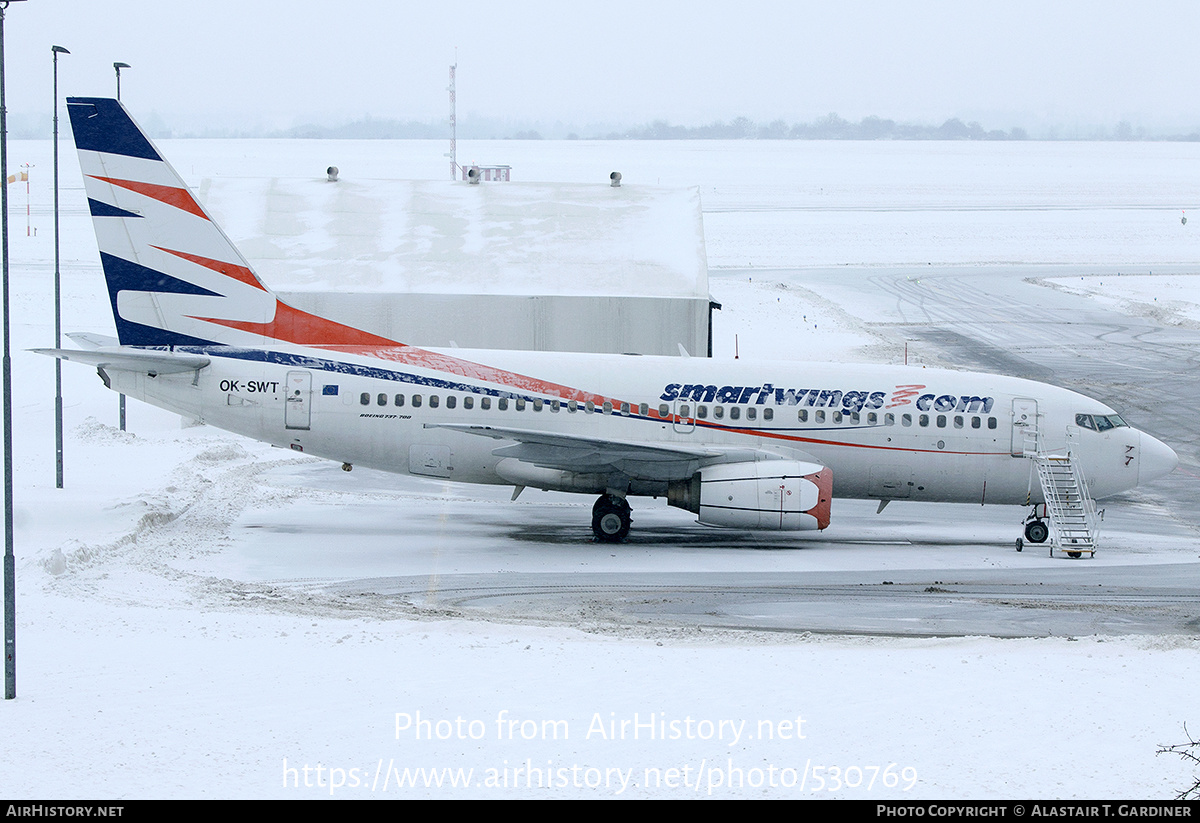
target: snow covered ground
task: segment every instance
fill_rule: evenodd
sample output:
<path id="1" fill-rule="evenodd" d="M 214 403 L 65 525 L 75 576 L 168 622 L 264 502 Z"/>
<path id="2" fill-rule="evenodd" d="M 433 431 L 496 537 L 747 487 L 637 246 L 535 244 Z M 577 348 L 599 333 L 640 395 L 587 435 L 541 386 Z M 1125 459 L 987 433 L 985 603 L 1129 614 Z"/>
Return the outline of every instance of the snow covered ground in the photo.
<path id="1" fill-rule="evenodd" d="M 1152 317 L 1171 325 L 1188 324 L 1194 326 L 1200 322 L 1200 279 L 1194 274 L 1154 274 L 1152 267 L 1142 271 L 1131 271 L 1076 277 L 1052 277 L 1045 280 L 1050 286 L 1070 292 L 1088 296 L 1100 304 L 1114 307 L 1127 314 Z"/>
<path id="2" fill-rule="evenodd" d="M 129 433 L 116 430 L 116 400 L 87 369 L 64 365 L 67 485 L 53 488 L 53 364 L 23 350 L 52 343 L 50 145 L 18 142 L 10 148 L 10 166 L 34 162 L 31 217 L 37 236 L 24 235 L 24 191 L 11 188 L 18 590 L 18 699 L 1 705 L 7 759 L 0 790 L 6 797 L 838 797 L 842 798 L 1169 797 L 1191 781 L 1184 763 L 1154 756 L 1156 745 L 1182 742 L 1184 722 L 1195 724 L 1196 639 L 1180 637 L 907 640 L 617 627 L 581 612 L 533 624 L 471 620 L 439 602 L 439 588 L 456 573 L 961 568 L 1050 561 L 1008 551 L 1008 525 L 986 512 L 957 526 L 961 547 L 883 545 L 881 528 L 850 507 L 842 526 L 878 542 L 855 550 L 797 537 L 794 551 L 640 543 L 605 548 L 586 543 L 588 500 L 533 493 L 510 505 L 507 493 L 337 468 L 202 427 L 182 429 L 174 416 L 131 403 Z M 1178 210 L 1193 207 L 1200 147 L 1193 144 L 1057 144 L 559 143 L 508 141 L 460 147 L 460 158 L 512 164 L 518 179 L 585 183 L 619 169 L 628 181 L 700 187 L 712 266 L 846 266 L 849 279 L 873 265 L 1010 261 L 1128 267 L 1128 274 L 1053 282 L 1136 312 L 1166 301 L 1176 322 L 1195 323 L 1200 299 L 1192 274 L 1148 275 L 1156 264 L 1200 264 L 1200 251 Z M 880 357 L 867 297 L 851 313 L 800 288 L 743 272 L 713 273 L 712 292 L 723 303 L 716 351 L 760 351 L 788 338 L 794 345 L 772 355 L 850 360 Z M 344 176 L 446 177 L 441 143 L 165 141 L 166 156 L 195 184 L 217 175 L 303 177 L 334 162 Z M 106 332 L 112 324 L 72 153 L 64 150 L 64 328 Z M 429 591 L 420 602 L 358 601 L 321 585 L 340 578 L 425 574 Z M 1184 535 L 1154 547 L 1154 561 L 1195 561 L 1195 541 Z M 689 528 L 685 512 L 635 508 L 638 522 Z"/>

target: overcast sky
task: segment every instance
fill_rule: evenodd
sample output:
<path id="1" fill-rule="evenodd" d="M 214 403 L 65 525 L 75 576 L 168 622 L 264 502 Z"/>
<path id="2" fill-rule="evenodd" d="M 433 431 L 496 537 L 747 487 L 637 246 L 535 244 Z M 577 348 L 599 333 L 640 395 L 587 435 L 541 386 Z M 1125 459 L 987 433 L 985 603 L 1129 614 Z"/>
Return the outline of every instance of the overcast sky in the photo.
<path id="1" fill-rule="evenodd" d="M 987 128 L 1084 123 L 1111 125 L 1122 119 L 1154 128 L 1192 130 L 1200 126 L 1196 82 L 1200 74 L 1200 2 L 1013 1 L 778 2 L 689 0 L 477 2 L 409 0 L 30 0 L 11 3 L 5 19 L 9 113 L 27 115 L 50 110 L 52 43 L 72 50 L 60 60 L 60 95 L 114 95 L 113 60 L 132 64 L 122 75 L 122 98 L 143 122 L 157 114 L 173 127 L 284 127 L 312 121 L 330 125 L 365 116 L 428 121 L 447 116 L 447 72 L 457 50 L 459 117 L 479 116 L 541 122 L 639 124 L 658 118 L 688 126 L 745 116 L 757 121 L 809 121 L 832 111 L 854 121 L 871 113 L 897 120 L 937 124 L 951 117 L 979 121 Z"/>

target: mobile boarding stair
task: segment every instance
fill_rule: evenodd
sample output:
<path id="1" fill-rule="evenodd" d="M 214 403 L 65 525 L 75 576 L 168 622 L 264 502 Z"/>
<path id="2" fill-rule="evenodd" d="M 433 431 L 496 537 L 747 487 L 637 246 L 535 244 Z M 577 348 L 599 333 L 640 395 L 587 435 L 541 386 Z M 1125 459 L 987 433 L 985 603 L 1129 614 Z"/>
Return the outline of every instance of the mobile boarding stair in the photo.
<path id="1" fill-rule="evenodd" d="M 1086 480 L 1072 453 L 1073 433 L 1068 426 L 1066 448 L 1058 451 L 1044 449 L 1037 431 L 1026 432 L 1025 455 L 1031 459 L 1036 469 L 1045 502 L 1042 507 L 1035 507 L 1033 515 L 1027 520 L 1026 535 L 1033 542 L 1043 542 L 1048 536 L 1051 556 L 1057 550 L 1075 559 L 1085 553 L 1094 558 L 1103 512 L 1096 509 L 1095 502 L 1090 496 Z M 1032 539 L 1040 535 L 1030 525 L 1040 523 L 1044 517 L 1051 525 L 1041 540 Z"/>

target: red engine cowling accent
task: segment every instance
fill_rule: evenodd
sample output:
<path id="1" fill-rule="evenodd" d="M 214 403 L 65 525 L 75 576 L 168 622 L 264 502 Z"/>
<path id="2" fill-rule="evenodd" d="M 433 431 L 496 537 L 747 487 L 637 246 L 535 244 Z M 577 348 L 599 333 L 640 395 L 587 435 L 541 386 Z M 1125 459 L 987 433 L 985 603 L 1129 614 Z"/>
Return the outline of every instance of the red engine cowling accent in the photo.
<path id="1" fill-rule="evenodd" d="M 808 475 L 805 478 L 817 486 L 819 494 L 818 504 L 807 512 L 817 519 L 818 530 L 824 530 L 829 526 L 831 515 L 832 485 L 832 470 L 828 467 L 823 467 L 816 474 Z"/>
<path id="2" fill-rule="evenodd" d="M 778 460 L 719 464 L 701 469 L 698 520 L 707 525 L 759 530 L 820 530 L 829 526 L 831 505 L 832 471 L 827 467 L 800 461 Z"/>

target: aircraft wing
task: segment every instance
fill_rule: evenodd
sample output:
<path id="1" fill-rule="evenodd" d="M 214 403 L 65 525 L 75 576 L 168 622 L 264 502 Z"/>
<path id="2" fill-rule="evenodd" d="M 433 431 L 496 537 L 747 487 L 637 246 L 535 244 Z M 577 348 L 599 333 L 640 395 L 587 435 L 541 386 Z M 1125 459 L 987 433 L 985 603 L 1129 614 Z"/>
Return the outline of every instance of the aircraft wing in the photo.
<path id="1" fill-rule="evenodd" d="M 779 459 L 785 456 L 760 450 L 720 446 L 630 442 L 583 436 L 512 428 L 464 424 L 426 424 L 426 428 L 442 428 L 495 439 L 517 442 L 493 449 L 493 455 L 514 458 L 540 467 L 580 473 L 620 473 L 646 480 L 686 479 L 703 466 L 718 463 Z"/>
<path id="2" fill-rule="evenodd" d="M 145 373 L 151 376 L 197 371 L 209 365 L 211 361 L 207 357 L 163 351 L 145 351 L 125 348 L 115 349 L 72 350 L 48 348 L 37 348 L 30 351 L 60 359 L 92 365 L 102 369 L 115 369 Z"/>

